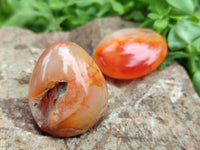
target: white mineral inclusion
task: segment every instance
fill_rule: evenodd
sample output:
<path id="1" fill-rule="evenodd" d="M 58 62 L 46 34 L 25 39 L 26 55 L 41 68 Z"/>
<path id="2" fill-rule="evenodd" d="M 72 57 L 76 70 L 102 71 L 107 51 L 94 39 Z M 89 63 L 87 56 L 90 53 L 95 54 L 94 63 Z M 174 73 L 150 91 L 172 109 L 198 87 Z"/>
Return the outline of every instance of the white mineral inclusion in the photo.
<path id="1" fill-rule="evenodd" d="M 182 85 L 179 83 L 175 83 L 169 80 L 157 80 L 159 81 L 151 86 L 153 87 L 150 87 L 148 91 L 140 98 L 136 101 L 135 106 L 134 105 L 135 110 L 137 110 L 140 103 L 146 98 L 151 95 L 154 95 L 157 91 L 164 92 L 169 91 L 169 99 L 170 99 L 172 103 L 176 103 L 181 97 L 183 95 L 182 90 Z"/>
<path id="2" fill-rule="evenodd" d="M 170 93 L 170 98 L 172 103 L 175 103 L 181 98 L 182 94 L 182 87 L 180 86 L 175 86 L 174 88 Z"/>

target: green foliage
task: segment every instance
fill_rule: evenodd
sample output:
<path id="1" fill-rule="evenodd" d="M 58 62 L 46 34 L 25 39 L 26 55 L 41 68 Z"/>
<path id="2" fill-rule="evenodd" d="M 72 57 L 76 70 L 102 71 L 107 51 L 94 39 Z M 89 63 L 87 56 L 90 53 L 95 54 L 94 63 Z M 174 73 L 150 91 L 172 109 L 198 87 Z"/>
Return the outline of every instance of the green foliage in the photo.
<path id="1" fill-rule="evenodd" d="M 200 71 L 196 71 L 192 77 L 192 82 L 197 92 L 199 93 L 200 89 L 200 85 L 199 87 L 200 83 Z"/>
<path id="2" fill-rule="evenodd" d="M 120 1 L 116 0 L 110 0 L 112 7 L 118 14 L 122 15 L 131 10 L 132 9 L 134 5 L 134 1 L 128 0 L 124 0 Z"/>
<path id="3" fill-rule="evenodd" d="M 42 0 L 0 0 L 0 26 L 18 26 L 30 29 L 36 32 L 46 32 L 60 30 L 70 30 L 84 24 L 93 19 L 106 16 L 115 15 L 120 15 L 126 19 L 142 22 L 140 26 L 142 28 L 149 28 L 154 30 L 164 36 L 168 43 L 169 49 L 168 56 L 159 68 L 162 69 L 169 65 L 174 60 L 176 60 L 186 68 L 199 95 L 200 95 L 200 13 L 198 12 L 200 1 L 198 0 Z"/>
<path id="4" fill-rule="evenodd" d="M 46 32 L 60 30 L 70 30 L 82 25 L 91 20 L 95 18 L 116 14 L 116 13 L 112 8 L 110 1 L 104 0 L 43 0 L 45 1 L 37 0 L 0 0 L 0 26 L 19 26 L 24 28 L 28 28 L 36 32 Z M 128 4 L 124 10 L 125 11 L 131 8 Z"/>
<path id="5" fill-rule="evenodd" d="M 176 60 L 185 67 L 189 74 L 192 79 L 193 84 L 198 94 L 200 95 L 200 13 L 196 10 L 199 9 L 199 0 L 147 0 L 148 8 L 147 19 L 142 23 L 141 27 L 146 28 L 150 28 L 154 30 L 163 35 L 166 39 L 168 43 L 169 49 L 168 56 L 159 68 L 162 69 L 169 65 L 173 60 Z"/>

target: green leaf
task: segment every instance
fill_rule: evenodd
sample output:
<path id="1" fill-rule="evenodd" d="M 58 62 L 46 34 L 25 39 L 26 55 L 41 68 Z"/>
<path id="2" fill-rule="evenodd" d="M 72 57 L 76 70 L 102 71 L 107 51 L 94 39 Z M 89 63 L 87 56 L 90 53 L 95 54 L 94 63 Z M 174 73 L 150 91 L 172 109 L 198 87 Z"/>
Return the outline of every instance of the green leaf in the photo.
<path id="1" fill-rule="evenodd" d="M 189 57 L 187 53 L 185 52 L 180 51 L 176 51 L 174 52 L 168 52 L 167 58 L 163 61 L 164 62 L 160 65 L 159 70 L 161 70 L 170 65 L 172 62 L 173 61 L 177 59 L 180 59 Z"/>
<path id="2" fill-rule="evenodd" d="M 150 19 L 155 20 L 160 18 L 160 16 L 156 13 L 149 13 L 148 16 Z"/>
<path id="3" fill-rule="evenodd" d="M 35 18 L 39 17 L 43 18 L 49 21 L 51 20 L 51 16 L 47 15 L 49 14 L 41 13 L 36 11 L 22 10 L 24 11 L 20 11 L 18 12 L 14 15 L 7 21 L 3 24 L 6 26 L 10 26 L 15 25 L 22 27 L 23 27 L 27 24 L 31 22 L 31 21 L 37 19 Z"/>
<path id="4" fill-rule="evenodd" d="M 121 4 L 124 6 L 125 13 L 126 13 L 132 9 L 133 9 L 133 7 L 135 4 L 135 0 L 125 0 L 124 3 Z"/>
<path id="5" fill-rule="evenodd" d="M 163 18 L 165 19 L 158 19 L 155 21 L 153 26 L 155 30 L 159 33 L 160 33 L 167 27 L 168 23 L 168 18 Z"/>
<path id="6" fill-rule="evenodd" d="M 196 91 L 197 91 L 197 92 L 200 97 L 200 71 L 196 71 L 192 77 L 192 82 Z"/>
<path id="7" fill-rule="evenodd" d="M 111 0 L 111 2 L 113 9 L 121 15 L 125 13 L 124 7 L 121 3 L 116 0 Z"/>
<path id="8" fill-rule="evenodd" d="M 9 14 L 13 13 L 14 9 L 15 9 L 16 5 L 19 5 L 15 2 L 17 1 L 9 0 L 1 0 L 0 3 L 0 9 L 1 7 L 0 11 L 4 13 L 5 14 L 9 15 Z M 2 15 L 1 13 L 0 15 Z"/>
<path id="9" fill-rule="evenodd" d="M 94 4 L 100 6 L 104 4 L 105 2 L 105 0 L 81 0 L 77 1 L 77 6 L 81 8 L 84 7 L 90 7 L 94 5 Z"/>
<path id="10" fill-rule="evenodd" d="M 150 19 L 148 19 L 142 23 L 139 27 L 142 28 L 153 28 L 154 21 Z"/>
<path id="11" fill-rule="evenodd" d="M 192 18 L 184 18 L 180 19 L 177 23 L 175 27 L 175 31 L 178 37 L 188 44 L 192 43 L 192 41 L 199 37 L 200 37 L 200 22 L 196 22 L 196 20 L 189 20 Z"/>
<path id="12" fill-rule="evenodd" d="M 168 42 L 169 49 L 173 51 L 175 50 L 179 50 L 184 49 L 187 45 L 185 42 L 178 37 L 175 31 L 175 25 L 169 32 L 167 40 Z"/>
<path id="13" fill-rule="evenodd" d="M 35 1 L 31 0 L 27 1 L 28 0 L 23 0 L 20 2 L 24 3 L 21 5 L 25 5 L 23 4 L 27 3 L 27 6 L 25 7 L 29 7 L 29 11 L 31 9 L 32 10 L 45 13 L 48 13 L 48 15 L 52 15 L 50 14 L 52 13 L 50 8 L 49 8 L 48 4 L 43 2 L 44 1 L 37 1 L 39 0 Z"/>
<path id="14" fill-rule="evenodd" d="M 200 72 L 200 55 L 196 55 L 195 59 L 196 57 L 195 62 L 197 70 L 199 70 Z"/>
<path id="15" fill-rule="evenodd" d="M 64 2 L 62 1 L 53 1 L 51 0 L 49 3 L 49 7 L 53 12 L 57 12 L 62 11 L 62 8 L 63 10 L 66 6 Z"/>
<path id="16" fill-rule="evenodd" d="M 118 0 L 110 0 L 112 7 L 118 14 L 122 15 L 126 13 L 131 10 L 135 3 L 135 0 L 126 0 L 122 1 Z"/>
<path id="17" fill-rule="evenodd" d="M 142 12 L 138 11 L 134 11 L 136 12 L 133 12 L 125 16 L 125 19 L 129 20 L 133 19 L 135 21 L 139 21 L 137 22 L 142 21 L 143 21 L 147 18 L 145 16 Z"/>
<path id="18" fill-rule="evenodd" d="M 148 1 L 149 3 L 149 11 L 150 9 L 151 13 L 155 13 L 159 15 L 161 17 L 163 17 L 167 15 L 167 13 L 168 15 L 171 9 L 167 2 L 165 1 L 167 0 L 150 0 Z"/>
<path id="19" fill-rule="evenodd" d="M 196 3 L 192 0 L 166 0 L 168 4 L 170 4 L 174 9 L 174 11 L 183 13 L 184 14 L 192 14 L 190 13 L 194 12 L 196 5 L 195 5 Z"/>
<path id="20" fill-rule="evenodd" d="M 115 13 L 113 12 L 115 11 L 111 11 L 112 9 L 111 5 L 108 4 L 100 8 L 96 15 L 98 17 L 107 16 Z"/>
<path id="21" fill-rule="evenodd" d="M 191 45 L 193 47 L 193 51 L 197 54 L 200 54 L 200 38 L 199 38 L 195 40 L 194 40 Z"/>

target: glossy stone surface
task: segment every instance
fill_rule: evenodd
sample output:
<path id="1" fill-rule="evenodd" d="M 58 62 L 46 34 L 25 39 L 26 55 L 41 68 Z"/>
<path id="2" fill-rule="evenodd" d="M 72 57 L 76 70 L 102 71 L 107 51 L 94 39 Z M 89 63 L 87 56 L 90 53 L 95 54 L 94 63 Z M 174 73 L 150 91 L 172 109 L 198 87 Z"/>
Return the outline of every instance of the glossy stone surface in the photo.
<path id="1" fill-rule="evenodd" d="M 49 46 L 42 54 L 37 62 L 32 74 L 30 81 L 29 94 L 29 104 L 31 108 L 32 113 L 39 127 L 44 131 L 55 136 L 64 137 L 72 136 L 80 134 L 86 131 L 94 125 L 96 121 L 100 118 L 107 104 L 107 88 L 106 83 L 102 74 L 92 58 L 79 46 L 74 43 L 67 41 L 58 41 Z"/>
<path id="2" fill-rule="evenodd" d="M 108 76 L 119 79 L 131 79 L 140 77 L 145 75 L 151 72 L 157 68 L 162 62 L 166 56 L 168 48 L 167 49 L 167 44 L 163 37 L 151 30 L 143 29 L 133 29 L 125 29 L 117 31 L 105 37 L 99 44 L 96 48 L 95 55 L 94 53 L 94 58 L 97 64 L 100 68 L 102 72 Z"/>

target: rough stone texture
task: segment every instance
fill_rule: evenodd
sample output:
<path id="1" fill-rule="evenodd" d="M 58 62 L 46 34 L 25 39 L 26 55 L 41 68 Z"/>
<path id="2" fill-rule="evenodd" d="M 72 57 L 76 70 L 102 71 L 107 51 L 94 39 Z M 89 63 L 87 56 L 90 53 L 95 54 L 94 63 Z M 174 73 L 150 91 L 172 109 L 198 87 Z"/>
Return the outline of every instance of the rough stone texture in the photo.
<path id="1" fill-rule="evenodd" d="M 62 40 L 70 40 L 75 42 L 83 47 L 92 55 L 95 47 L 101 38 L 112 31 L 126 27 L 133 27 L 138 25 L 130 22 L 124 21 L 117 17 L 110 17 L 112 18 L 97 19 L 71 32 L 57 32 L 41 34 L 35 34 L 27 30 L 16 28 L 1 28 L 0 31 L 0 150 L 33 150 L 37 149 L 58 150 L 71 150 L 76 149 L 80 150 L 105 149 L 123 150 L 130 149 L 147 150 L 151 149 L 156 150 L 165 150 L 200 149 L 200 99 L 195 92 L 187 74 L 182 67 L 175 63 L 161 71 L 154 72 L 142 78 L 135 80 L 117 80 L 106 77 L 109 95 L 109 103 L 104 115 L 95 127 L 88 132 L 80 136 L 71 138 L 58 138 L 52 137 L 41 132 L 36 125 L 32 117 L 28 104 L 28 83 L 33 67 L 39 56 L 46 47 L 55 41 Z"/>

